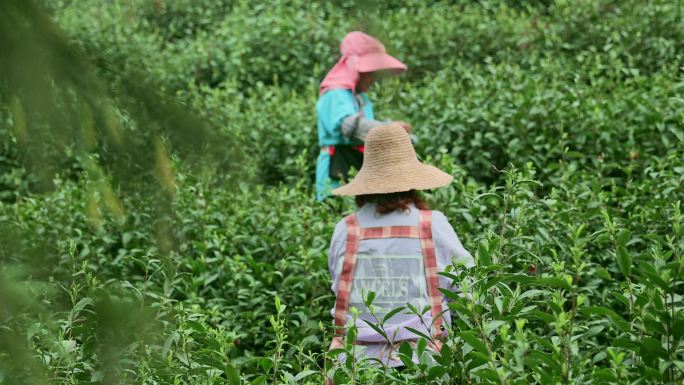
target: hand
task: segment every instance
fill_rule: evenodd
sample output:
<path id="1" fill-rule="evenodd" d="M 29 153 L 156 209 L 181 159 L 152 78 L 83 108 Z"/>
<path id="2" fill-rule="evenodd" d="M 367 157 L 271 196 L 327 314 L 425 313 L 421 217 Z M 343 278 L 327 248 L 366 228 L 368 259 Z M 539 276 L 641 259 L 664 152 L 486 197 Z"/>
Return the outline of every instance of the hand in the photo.
<path id="1" fill-rule="evenodd" d="M 402 127 L 407 133 L 411 133 L 412 128 L 411 124 L 408 123 L 403 121 L 394 121 L 393 123 L 398 125 Z"/>

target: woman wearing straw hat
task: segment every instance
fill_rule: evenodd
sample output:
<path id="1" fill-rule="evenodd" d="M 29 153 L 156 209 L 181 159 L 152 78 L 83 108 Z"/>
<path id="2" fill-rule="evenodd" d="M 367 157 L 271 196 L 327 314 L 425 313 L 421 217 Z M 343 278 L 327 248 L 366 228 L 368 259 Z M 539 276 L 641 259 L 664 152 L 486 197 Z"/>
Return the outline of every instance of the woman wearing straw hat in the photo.
<path id="1" fill-rule="evenodd" d="M 451 289 L 451 280 L 437 274 L 450 265 L 474 267 L 474 259 L 464 248 L 452 227 L 442 213 L 430 210 L 416 191 L 445 186 L 453 180 L 451 176 L 432 166 L 421 163 L 417 158 L 408 133 L 401 127 L 393 124 L 373 128 L 366 137 L 365 155 L 361 169 L 351 182 L 334 190 L 332 194 L 355 196 L 358 210 L 337 223 L 331 242 L 328 261 L 333 283 L 332 288 L 336 295 L 336 303 L 332 313 L 337 328 L 330 349 L 342 346 L 345 329 L 353 319 L 349 311 L 352 306 L 359 310 L 359 317 L 356 321 L 358 353 L 357 358 L 374 358 L 391 367 L 403 365 L 396 355 L 397 348 L 404 340 L 414 344 L 418 336 L 408 329 L 413 328 L 431 337 L 429 347 L 436 351 L 441 350 L 441 340 L 450 321 L 450 314 L 444 297 L 439 288 Z M 419 310 L 430 307 L 422 320 L 417 316 L 400 312 L 392 316 L 384 326 L 386 337 L 380 334 L 364 321 L 376 323 L 375 318 L 381 319 L 388 311 L 409 304 Z M 370 310 L 364 301 L 372 291 L 375 298 Z"/>
<path id="2" fill-rule="evenodd" d="M 318 138 L 321 149 L 317 162 L 316 173 L 316 192 L 318 201 L 324 200 L 334 188 L 338 187 L 341 180 L 347 180 L 349 170 L 353 167 L 357 169 L 361 166 L 363 155 L 363 142 L 369 130 L 374 127 L 388 123 L 375 120 L 372 105 L 366 93 L 372 84 L 379 78 L 388 73 L 400 74 L 405 70 L 406 66 L 398 60 L 387 54 L 384 47 L 380 41 L 362 32 L 354 31 L 345 36 L 340 47 L 342 57 L 329 72 L 320 85 L 320 96 L 316 106 L 318 119 Z M 410 132 L 411 126 L 404 122 L 396 122 Z"/>

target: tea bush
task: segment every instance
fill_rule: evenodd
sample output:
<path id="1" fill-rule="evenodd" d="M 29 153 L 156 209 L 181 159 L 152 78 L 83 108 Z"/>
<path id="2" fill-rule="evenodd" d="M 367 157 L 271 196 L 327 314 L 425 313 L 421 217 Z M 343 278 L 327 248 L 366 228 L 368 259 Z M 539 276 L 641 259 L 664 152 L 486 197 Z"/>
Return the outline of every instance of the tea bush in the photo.
<path id="1" fill-rule="evenodd" d="M 71 44 L 77 47 L 110 90 L 129 89 L 144 78 L 218 131 L 212 152 L 202 153 L 199 169 L 188 153 L 197 148 L 183 143 L 208 134 L 189 121 L 177 122 L 186 132 L 158 139 L 163 131 L 135 119 L 150 113 L 161 117 L 171 111 L 160 97 L 156 111 L 132 97 L 113 97 L 121 130 L 140 157 L 96 148 L 83 155 L 56 134 L 54 153 L 68 149 L 48 192 L 38 189 L 16 127 L 21 118 L 4 81 L 0 87 L 0 384 L 78 383 L 211 384 L 314 384 L 330 375 L 336 383 L 462 384 L 681 384 L 684 380 L 684 230 L 680 204 L 684 199 L 684 73 L 682 5 L 679 1 L 529 1 L 285 2 L 131 0 L 110 2 L 80 0 L 42 2 Z M 411 68 L 404 76 L 386 82 L 372 92 L 379 117 L 406 120 L 414 124 L 419 156 L 455 176 L 453 185 L 426 194 L 433 207 L 445 213 L 478 264 L 468 271 L 456 266 L 445 274 L 460 285 L 463 296 L 447 292 L 453 321 L 443 351 L 431 358 L 422 340 L 415 351 L 405 344 L 397 352 L 407 366 L 402 372 L 360 362 L 339 363 L 326 351 L 331 337 L 333 296 L 325 257 L 334 224 L 354 207 L 349 200 L 313 201 L 312 176 L 317 149 L 314 108 L 320 79 L 337 58 L 338 39 L 355 27 L 374 33 Z M 143 158 L 156 168 L 131 181 L 121 179 L 113 165 Z M 173 114 L 161 124 L 171 125 L 184 116 Z M 58 101 L 69 113 L 69 97 Z M 417 365 L 408 360 L 414 352 L 421 358 Z M 150 178 L 153 186 L 132 187 Z"/>

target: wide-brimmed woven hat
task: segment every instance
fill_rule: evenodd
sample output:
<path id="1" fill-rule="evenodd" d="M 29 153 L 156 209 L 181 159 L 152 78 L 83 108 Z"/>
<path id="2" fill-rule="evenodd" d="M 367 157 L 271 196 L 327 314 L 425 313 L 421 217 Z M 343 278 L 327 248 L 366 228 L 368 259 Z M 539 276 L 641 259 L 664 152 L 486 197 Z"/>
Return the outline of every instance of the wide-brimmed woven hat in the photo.
<path id="1" fill-rule="evenodd" d="M 433 166 L 424 164 L 418 160 L 408 133 L 401 127 L 395 124 L 373 128 L 366 137 L 363 164 L 356 177 L 347 184 L 332 191 L 333 195 L 355 195 L 378 194 L 437 188 L 448 184 L 452 181 L 453 177 Z"/>

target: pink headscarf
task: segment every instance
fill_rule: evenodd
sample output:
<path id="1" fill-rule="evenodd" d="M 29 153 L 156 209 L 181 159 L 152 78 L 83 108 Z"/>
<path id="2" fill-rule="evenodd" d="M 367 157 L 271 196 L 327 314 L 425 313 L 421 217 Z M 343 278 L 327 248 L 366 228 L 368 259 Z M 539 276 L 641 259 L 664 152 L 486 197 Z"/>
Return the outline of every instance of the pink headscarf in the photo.
<path id="1" fill-rule="evenodd" d="M 402 72 L 407 68 L 403 63 L 386 53 L 385 48 L 380 41 L 362 32 L 356 31 L 347 34 L 342 41 L 340 48 L 342 57 L 328 73 L 320 85 L 320 95 L 331 89 L 355 89 L 360 77 L 360 73 L 372 72 L 385 69 Z"/>

